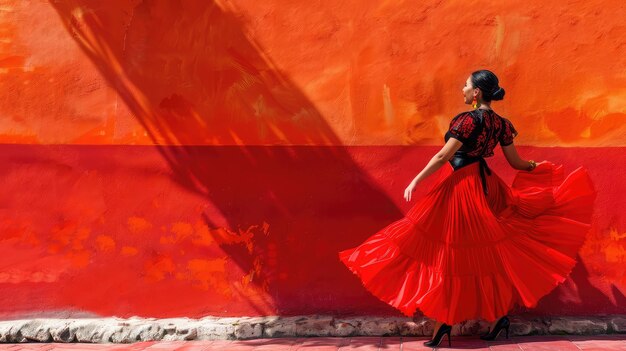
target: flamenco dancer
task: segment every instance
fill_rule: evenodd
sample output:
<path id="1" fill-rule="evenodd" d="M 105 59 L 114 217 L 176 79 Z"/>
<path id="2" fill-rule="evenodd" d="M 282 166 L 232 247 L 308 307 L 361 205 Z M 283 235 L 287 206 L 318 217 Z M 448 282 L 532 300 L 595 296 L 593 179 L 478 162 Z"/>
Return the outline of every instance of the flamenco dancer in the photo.
<path id="1" fill-rule="evenodd" d="M 487 70 L 478 70 L 469 76 L 462 90 L 466 104 L 472 104 L 474 109 L 457 114 L 451 121 L 444 137 L 445 144 L 405 189 L 404 198 L 409 202 L 417 185 L 442 167 L 437 180 L 423 197 L 419 198 L 403 218 L 388 225 L 357 246 L 338 252 L 339 259 L 361 280 L 364 287 L 375 296 L 410 317 L 418 310 L 435 321 L 433 336 L 425 345 L 438 346 L 447 333 L 449 347 L 452 325 L 470 319 L 481 319 L 490 322 L 489 333 L 480 336 L 485 340 L 493 340 L 505 329 L 507 339 L 510 323 L 507 314 L 516 304 L 532 308 L 546 295 L 566 279 L 575 265 L 577 252 L 583 245 L 589 230 L 596 192 L 586 170 L 582 165 L 566 176 L 562 166 L 545 160 L 538 163 L 520 158 L 512 141 L 518 134 L 511 121 L 497 114 L 491 107 L 491 100 L 502 100 L 505 94 L 496 75 Z M 499 144 L 510 166 L 517 170 L 512 185 L 508 186 L 488 165 L 485 158 L 493 156 L 493 150 Z"/>

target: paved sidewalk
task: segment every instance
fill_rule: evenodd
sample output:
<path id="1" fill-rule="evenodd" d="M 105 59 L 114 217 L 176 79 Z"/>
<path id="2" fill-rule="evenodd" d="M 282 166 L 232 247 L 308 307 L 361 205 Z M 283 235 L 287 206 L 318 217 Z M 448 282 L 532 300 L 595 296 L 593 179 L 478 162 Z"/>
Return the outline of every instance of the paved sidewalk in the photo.
<path id="1" fill-rule="evenodd" d="M 430 350 L 434 348 L 424 347 L 422 342 L 429 339 L 426 337 L 326 337 L 258 339 L 229 341 L 225 340 L 153 342 L 139 342 L 131 344 L 52 343 L 34 343 L 0 344 L 0 350 L 53 350 L 57 351 L 70 350 L 76 351 L 81 350 L 165 350 L 188 351 L 218 350 L 229 351 L 251 350 L 292 351 L 302 350 L 313 351 L 342 351 L 351 350 L 374 351 L 397 351 Z M 626 334 L 574 336 L 569 335 L 559 336 L 550 335 L 542 336 L 511 336 L 508 340 L 503 338 L 493 342 L 487 342 L 480 339 L 476 336 L 452 336 L 452 348 L 447 347 L 448 341 L 446 335 L 437 349 L 468 349 L 476 351 L 487 350 L 510 351 L 543 351 L 618 350 L 626 350 Z"/>

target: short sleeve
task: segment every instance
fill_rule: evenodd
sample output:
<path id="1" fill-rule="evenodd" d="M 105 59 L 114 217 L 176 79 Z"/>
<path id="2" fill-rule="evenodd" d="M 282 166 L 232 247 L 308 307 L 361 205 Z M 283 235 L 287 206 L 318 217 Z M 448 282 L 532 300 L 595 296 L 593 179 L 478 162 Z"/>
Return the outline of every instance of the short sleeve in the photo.
<path id="1" fill-rule="evenodd" d="M 450 123 L 449 130 L 448 130 L 450 137 L 457 139 L 464 143 L 468 140 L 477 127 L 477 124 L 472 114 L 468 112 L 464 112 L 454 117 Z"/>
<path id="2" fill-rule="evenodd" d="M 513 139 L 518 135 L 518 133 L 511 122 L 507 119 L 503 118 L 504 125 L 503 126 L 503 130 L 500 139 L 500 144 L 501 146 L 505 146 L 509 145 L 513 143 Z"/>

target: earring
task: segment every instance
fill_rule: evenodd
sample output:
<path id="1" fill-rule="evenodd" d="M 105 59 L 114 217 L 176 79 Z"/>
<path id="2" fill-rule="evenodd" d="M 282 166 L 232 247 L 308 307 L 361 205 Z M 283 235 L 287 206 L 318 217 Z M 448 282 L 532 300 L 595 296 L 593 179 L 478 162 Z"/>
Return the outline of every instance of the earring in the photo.
<path id="1" fill-rule="evenodd" d="M 473 109 L 474 108 L 475 110 L 478 106 L 477 100 L 475 95 L 472 102 Z"/>

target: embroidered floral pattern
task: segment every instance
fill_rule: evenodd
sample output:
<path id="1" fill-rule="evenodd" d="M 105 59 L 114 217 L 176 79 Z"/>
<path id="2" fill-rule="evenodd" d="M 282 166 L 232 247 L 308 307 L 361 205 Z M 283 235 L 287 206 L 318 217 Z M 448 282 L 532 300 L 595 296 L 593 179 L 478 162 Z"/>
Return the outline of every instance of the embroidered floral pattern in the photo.
<path id="1" fill-rule="evenodd" d="M 503 118 L 504 122 L 504 129 L 502 135 L 500 139 L 500 145 L 504 146 L 509 145 L 513 142 L 513 139 L 518 133 L 515 129 L 512 123 L 508 120 Z"/>
<path id="2" fill-rule="evenodd" d="M 509 145 L 517 134 L 517 132 L 509 120 L 498 115 L 494 112 L 489 110 L 481 110 L 482 118 L 472 115 L 469 111 L 461 113 L 454 117 L 450 123 L 449 129 L 445 136 L 445 142 L 452 136 L 464 143 L 460 150 L 464 152 L 469 156 L 476 156 L 489 157 L 494 155 L 493 151 L 499 142 L 503 146 Z"/>
<path id="3" fill-rule="evenodd" d="M 463 113 L 456 116 L 452 121 L 450 125 L 450 131 L 453 136 L 458 139 L 464 142 L 470 137 L 471 133 L 475 130 L 476 126 L 476 122 L 471 114 L 467 113 Z"/>

